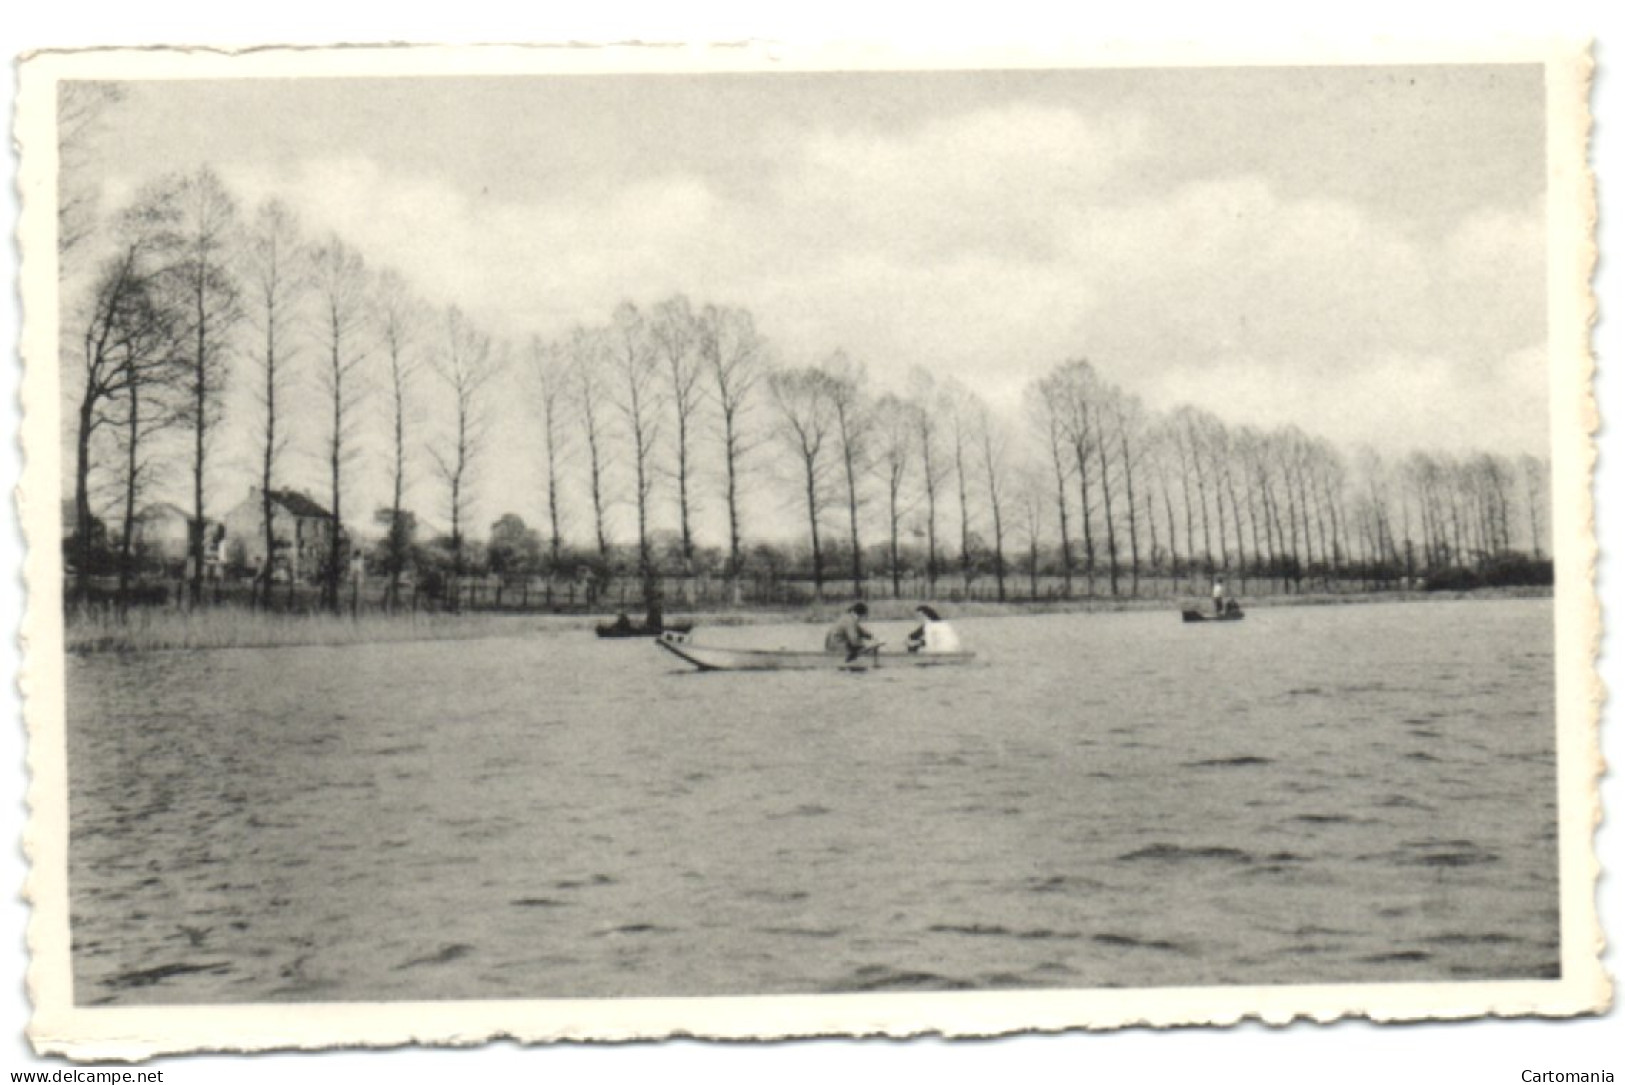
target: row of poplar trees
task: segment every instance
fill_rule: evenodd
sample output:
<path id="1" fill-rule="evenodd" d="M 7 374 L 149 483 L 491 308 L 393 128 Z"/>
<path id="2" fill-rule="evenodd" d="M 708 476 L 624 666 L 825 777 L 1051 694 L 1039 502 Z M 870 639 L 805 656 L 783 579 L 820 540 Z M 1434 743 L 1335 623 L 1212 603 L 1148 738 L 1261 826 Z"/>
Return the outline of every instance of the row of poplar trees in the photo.
<path id="1" fill-rule="evenodd" d="M 604 322 L 510 350 L 455 309 L 432 310 L 393 271 L 376 271 L 339 236 L 308 237 L 290 208 L 274 200 L 246 209 L 208 169 L 156 181 L 103 225 L 78 316 L 80 375 L 73 485 L 79 570 L 91 568 L 93 475 L 113 480 L 119 521 L 132 523 L 159 450 L 185 439 L 191 510 L 191 593 L 202 595 L 208 470 L 231 379 L 252 389 L 253 419 L 231 419 L 232 433 L 252 432 L 268 553 L 275 553 L 272 509 L 290 439 L 290 387 L 297 387 L 302 432 L 319 429 L 327 500 L 336 525 L 344 524 L 364 398 L 382 397 L 389 409 L 365 412 L 387 448 L 391 502 L 379 515 L 392 597 L 409 562 L 415 475 L 428 472 L 443 496 L 453 576 L 463 573 L 471 491 L 494 413 L 506 407 L 516 431 L 535 435 L 539 457 L 533 491 L 546 508 L 541 572 L 566 571 L 572 534 L 609 560 L 620 506 L 635 516 L 636 570 L 651 594 L 656 576 L 699 569 L 701 511 L 715 508 L 727 531 L 720 571 L 738 587 L 758 538 L 799 518 L 805 528 L 805 569 L 816 591 L 837 577 L 859 590 L 878 572 L 900 593 L 904 575 L 992 576 L 999 598 L 1024 574 L 1030 591 L 1139 593 L 1143 576 L 1228 572 L 1300 582 L 1304 576 L 1414 576 L 1486 562 L 1519 549 L 1539 560 L 1545 525 L 1547 464 L 1537 458 L 1360 450 L 1351 457 L 1293 426 L 1261 431 L 1191 407 L 1155 412 L 1082 359 L 1063 362 L 1025 388 L 1020 403 L 998 410 L 961 384 L 915 368 L 899 390 L 873 388 L 865 367 L 839 350 L 817 365 L 785 365 L 745 309 L 673 297 L 644 308 L 625 301 Z M 326 601 L 337 607 L 348 533 L 333 531 L 322 577 Z M 676 523 L 676 569 L 655 555 L 656 525 Z M 131 531 L 122 532 L 118 565 L 121 591 L 132 573 Z M 64 230 L 65 259 L 87 241 Z"/>
<path id="2" fill-rule="evenodd" d="M 1269 430 L 1233 425 L 1193 407 L 1154 412 L 1083 360 L 1066 361 L 1026 387 L 1019 410 L 1001 412 L 961 384 L 915 368 L 902 391 L 876 390 L 863 367 L 838 350 L 818 365 L 783 365 L 742 308 L 691 304 L 679 295 L 644 309 L 622 302 L 606 324 L 530 345 L 528 367 L 539 395 L 534 415 L 542 446 L 548 568 L 559 568 L 571 524 L 561 495 L 578 494 L 600 556 L 613 550 L 610 509 L 624 501 L 635 513 L 638 570 L 644 575 L 695 571 L 697 509 L 719 498 L 728 540 L 720 571 L 736 583 L 752 560 L 746 527 L 800 517 L 807 549 L 796 570 L 821 591 L 828 579 L 848 580 L 860 592 L 877 569 L 900 594 L 904 576 L 992 577 L 1001 599 L 1011 578 L 1024 573 L 1035 596 L 1042 576 L 1060 593 L 1139 593 L 1142 576 L 1230 572 L 1300 583 L 1306 575 L 1392 578 L 1486 563 L 1522 544 L 1537 561 L 1545 528 L 1546 463 L 1536 458 L 1414 452 L 1394 458 L 1363 448 L 1352 462 L 1329 442 L 1290 426 Z M 651 524 L 677 522 L 676 568 L 654 569 Z"/>

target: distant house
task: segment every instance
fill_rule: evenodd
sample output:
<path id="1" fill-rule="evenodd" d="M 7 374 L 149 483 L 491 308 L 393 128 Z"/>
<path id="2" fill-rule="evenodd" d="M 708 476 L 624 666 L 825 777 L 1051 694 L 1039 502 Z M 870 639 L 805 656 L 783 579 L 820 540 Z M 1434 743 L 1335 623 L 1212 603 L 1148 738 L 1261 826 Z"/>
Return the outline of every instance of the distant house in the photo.
<path id="1" fill-rule="evenodd" d="M 129 527 L 131 545 L 141 560 L 161 563 L 184 562 L 189 556 L 192 517 L 173 503 L 159 502 L 146 506 L 138 511 Z"/>
<path id="2" fill-rule="evenodd" d="M 331 553 L 334 526 L 332 514 L 299 490 L 271 490 L 270 497 L 274 551 L 270 558 L 273 578 L 307 582 L 318 577 Z M 263 568 L 267 558 L 262 489 L 250 486 L 248 498 L 225 515 L 228 564 L 250 569 Z"/>
<path id="3" fill-rule="evenodd" d="M 76 539 L 79 527 L 78 522 L 76 501 L 72 496 L 60 500 L 62 537 L 65 542 L 70 542 Z M 89 532 L 92 544 L 96 546 L 104 546 L 108 540 L 104 521 L 92 513 L 89 522 Z"/>
<path id="4" fill-rule="evenodd" d="M 92 514 L 88 523 L 88 552 L 81 550 L 77 509 L 75 498 L 69 497 L 61 501 L 61 535 L 64 551 L 65 566 L 69 572 L 75 572 L 82 558 L 89 558 L 89 571 L 95 571 L 101 553 L 105 551 L 108 541 L 106 525 L 102 519 Z"/>

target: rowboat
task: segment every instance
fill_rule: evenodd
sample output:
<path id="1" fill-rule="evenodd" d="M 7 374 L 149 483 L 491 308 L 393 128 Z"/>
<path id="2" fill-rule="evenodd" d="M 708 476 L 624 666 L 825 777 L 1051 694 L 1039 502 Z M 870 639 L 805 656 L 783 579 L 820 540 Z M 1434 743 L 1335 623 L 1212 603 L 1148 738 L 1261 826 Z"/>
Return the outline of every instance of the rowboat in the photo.
<path id="1" fill-rule="evenodd" d="M 1244 614 L 1239 609 L 1228 611 L 1220 615 L 1209 615 L 1193 609 L 1186 609 L 1181 612 L 1184 623 L 1223 621 L 1238 621 L 1244 619 Z"/>
<path id="2" fill-rule="evenodd" d="M 696 644 L 680 634 L 667 633 L 655 642 L 662 649 L 703 671 L 865 670 L 884 669 L 899 667 L 940 666 L 968 663 L 976 657 L 974 652 L 909 653 L 905 651 L 887 651 L 881 646 L 866 651 L 849 661 L 843 654 L 818 651 L 740 649 Z"/>

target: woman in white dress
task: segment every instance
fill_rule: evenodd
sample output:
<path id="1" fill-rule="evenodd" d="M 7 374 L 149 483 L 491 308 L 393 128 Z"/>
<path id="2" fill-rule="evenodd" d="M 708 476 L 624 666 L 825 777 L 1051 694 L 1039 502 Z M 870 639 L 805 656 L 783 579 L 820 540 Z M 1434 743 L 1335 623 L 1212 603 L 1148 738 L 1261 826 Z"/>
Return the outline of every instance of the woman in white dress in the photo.
<path id="1" fill-rule="evenodd" d="M 907 647 L 910 652 L 947 653 L 962 651 L 957 631 L 932 608 L 922 604 L 916 608 L 915 614 L 920 618 L 920 625 L 910 633 L 907 639 Z"/>

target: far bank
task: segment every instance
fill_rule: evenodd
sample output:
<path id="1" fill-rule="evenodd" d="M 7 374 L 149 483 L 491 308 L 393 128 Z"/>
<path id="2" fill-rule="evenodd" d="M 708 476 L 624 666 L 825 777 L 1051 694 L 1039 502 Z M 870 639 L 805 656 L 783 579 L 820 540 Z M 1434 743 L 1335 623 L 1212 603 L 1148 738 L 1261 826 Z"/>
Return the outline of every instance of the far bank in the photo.
<path id="1" fill-rule="evenodd" d="M 617 610 L 565 613 L 478 610 L 462 612 L 365 609 L 337 614 L 322 611 L 284 612 L 256 610 L 233 602 L 189 608 L 147 606 L 130 608 L 121 616 L 113 607 L 70 608 L 65 628 L 65 650 L 75 654 L 350 644 L 375 642 L 478 639 L 569 632 L 591 635 L 596 624 L 615 618 Z M 870 622 L 912 621 L 914 606 L 930 602 L 946 619 L 985 618 L 1053 613 L 1107 613 L 1201 608 L 1210 604 L 1198 594 L 1151 597 L 1096 597 L 1029 600 L 945 600 L 927 597 L 867 600 Z M 1377 604 L 1426 601 L 1551 598 L 1548 587 L 1501 587 L 1454 591 L 1403 590 L 1309 592 L 1240 597 L 1243 608 Z M 830 598 L 805 604 L 669 609 L 666 621 L 690 623 L 703 635 L 704 627 L 831 622 L 851 603 L 851 598 Z"/>

